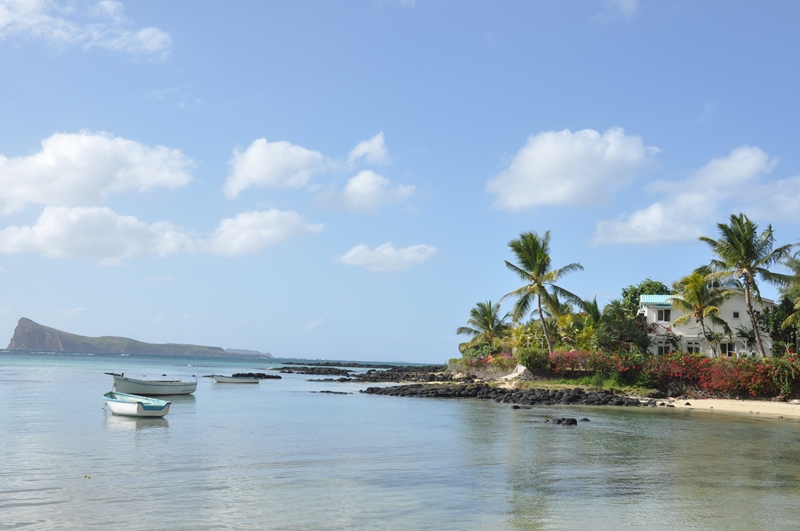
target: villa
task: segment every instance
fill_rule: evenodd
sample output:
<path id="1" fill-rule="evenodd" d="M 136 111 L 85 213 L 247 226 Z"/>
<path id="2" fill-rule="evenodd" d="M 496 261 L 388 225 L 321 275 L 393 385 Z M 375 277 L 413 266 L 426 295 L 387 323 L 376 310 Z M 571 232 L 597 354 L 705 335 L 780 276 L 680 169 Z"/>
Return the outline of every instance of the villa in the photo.
<path id="1" fill-rule="evenodd" d="M 678 295 L 641 295 L 640 300 L 640 308 L 637 315 L 646 320 L 652 341 L 650 352 L 654 354 L 664 354 L 675 350 L 680 351 L 702 353 L 708 356 L 713 356 L 714 352 L 705 339 L 698 323 L 692 317 L 687 323 L 675 325 L 674 321 L 687 313 L 671 305 L 671 301 Z M 741 327 L 748 330 L 752 329 L 743 293 L 735 293 L 719 307 L 719 317 L 727 323 L 732 335 L 723 335 L 716 350 L 719 356 L 724 357 L 758 356 L 757 347 L 736 335 L 737 330 Z M 772 339 L 762 331 L 761 338 L 767 356 L 772 354 Z M 775 302 L 763 298 L 763 305 L 753 302 L 755 311 L 775 307 Z M 705 325 L 712 333 L 723 334 L 722 328 L 713 324 L 710 319 L 704 319 Z"/>

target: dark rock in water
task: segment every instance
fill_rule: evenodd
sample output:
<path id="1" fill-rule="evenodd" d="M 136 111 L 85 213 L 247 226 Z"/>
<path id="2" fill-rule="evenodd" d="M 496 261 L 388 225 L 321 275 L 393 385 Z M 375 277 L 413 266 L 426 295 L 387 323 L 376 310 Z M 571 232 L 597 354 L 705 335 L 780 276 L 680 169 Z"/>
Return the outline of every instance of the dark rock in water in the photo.
<path id="1" fill-rule="evenodd" d="M 685 405 L 687 406 L 691 406 L 691 403 L 690 402 L 686 402 Z"/>
<path id="2" fill-rule="evenodd" d="M 278 375 L 271 375 L 263 373 L 235 373 L 231 375 L 234 377 L 256 378 L 259 379 L 282 379 L 282 377 Z"/>
<path id="3" fill-rule="evenodd" d="M 329 367 L 296 366 L 291 368 L 285 367 L 280 369 L 278 372 L 290 374 L 305 374 L 318 375 L 341 376 L 349 376 L 352 372 L 351 370 Z"/>
<path id="4" fill-rule="evenodd" d="M 481 383 L 452 383 L 450 384 L 413 384 L 384 387 L 370 387 L 359 392 L 369 394 L 377 394 L 389 396 L 398 396 L 428 398 L 475 398 L 492 400 L 496 402 L 522 406 L 545 405 L 596 405 L 638 407 L 642 405 L 641 399 L 616 395 L 610 391 L 587 391 L 580 389 L 557 390 L 551 389 L 529 389 L 525 390 L 497 388 Z"/>
<path id="5" fill-rule="evenodd" d="M 318 392 L 322 394 L 334 394 L 341 395 L 354 394 L 352 393 L 336 391 L 324 390 L 322 390 Z"/>
<path id="6" fill-rule="evenodd" d="M 577 419 L 573 418 L 563 417 L 562 418 L 558 418 L 554 419 L 554 423 L 561 425 L 577 425 Z"/>
<path id="7" fill-rule="evenodd" d="M 586 418 L 583 418 L 579 420 L 582 422 L 590 422 L 590 419 Z"/>

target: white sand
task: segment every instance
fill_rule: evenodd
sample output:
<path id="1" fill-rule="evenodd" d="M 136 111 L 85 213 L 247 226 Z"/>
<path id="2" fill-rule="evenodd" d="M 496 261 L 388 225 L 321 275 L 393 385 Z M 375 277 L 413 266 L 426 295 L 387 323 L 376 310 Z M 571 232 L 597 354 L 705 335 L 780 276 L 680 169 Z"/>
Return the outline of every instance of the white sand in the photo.
<path id="1" fill-rule="evenodd" d="M 795 400 L 787 402 L 780 402 L 753 400 L 710 399 L 687 399 L 675 400 L 669 399 L 657 400 L 658 403 L 663 402 L 671 404 L 678 408 L 683 409 L 706 410 L 723 412 L 759 415 L 771 417 L 800 418 L 800 403 Z"/>

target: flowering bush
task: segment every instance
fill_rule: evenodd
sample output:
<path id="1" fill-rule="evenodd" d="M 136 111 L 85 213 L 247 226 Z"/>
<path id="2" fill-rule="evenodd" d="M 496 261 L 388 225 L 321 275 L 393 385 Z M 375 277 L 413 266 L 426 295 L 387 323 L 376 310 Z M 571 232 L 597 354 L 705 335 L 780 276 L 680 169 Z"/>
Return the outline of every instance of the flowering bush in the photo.
<path id="1" fill-rule="evenodd" d="M 573 350 L 571 351 L 563 351 L 551 352 L 549 355 L 550 366 L 552 371 L 558 374 L 563 374 L 570 372 L 581 370 L 586 370 L 590 354 L 585 351 L 579 351 Z"/>

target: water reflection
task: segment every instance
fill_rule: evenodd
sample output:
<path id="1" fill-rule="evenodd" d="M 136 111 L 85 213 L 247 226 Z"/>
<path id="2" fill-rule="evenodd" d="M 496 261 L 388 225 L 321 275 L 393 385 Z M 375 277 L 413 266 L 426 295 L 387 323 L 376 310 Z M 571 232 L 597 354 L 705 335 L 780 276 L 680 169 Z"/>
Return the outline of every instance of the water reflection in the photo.
<path id="1" fill-rule="evenodd" d="M 126 431 L 135 431 L 153 429 L 162 429 L 170 426 L 166 418 L 154 418 L 132 417 L 109 414 L 107 416 L 107 426 L 113 430 Z"/>

